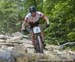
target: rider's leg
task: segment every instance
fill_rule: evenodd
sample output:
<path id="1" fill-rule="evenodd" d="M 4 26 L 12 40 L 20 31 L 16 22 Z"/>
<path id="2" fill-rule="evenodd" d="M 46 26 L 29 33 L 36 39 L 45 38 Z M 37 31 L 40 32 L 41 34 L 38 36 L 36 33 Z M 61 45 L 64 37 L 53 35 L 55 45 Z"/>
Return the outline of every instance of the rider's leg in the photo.
<path id="1" fill-rule="evenodd" d="M 34 47 L 35 51 L 33 52 L 36 52 L 35 41 L 34 33 L 32 31 L 31 33 L 32 43 Z"/>
<path id="2" fill-rule="evenodd" d="M 44 34 L 45 33 L 41 32 L 42 41 L 43 45 L 43 47 L 44 49 L 46 45 L 44 41 Z"/>
<path id="3" fill-rule="evenodd" d="M 32 40 L 32 44 L 34 45 L 35 44 L 34 33 L 32 32 L 30 32 Z"/>

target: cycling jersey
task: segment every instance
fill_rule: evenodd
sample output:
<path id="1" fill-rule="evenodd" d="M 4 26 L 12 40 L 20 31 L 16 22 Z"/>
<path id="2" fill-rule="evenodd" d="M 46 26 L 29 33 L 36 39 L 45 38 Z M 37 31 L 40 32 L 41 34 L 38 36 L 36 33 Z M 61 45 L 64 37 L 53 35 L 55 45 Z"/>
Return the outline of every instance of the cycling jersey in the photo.
<path id="1" fill-rule="evenodd" d="M 31 13 L 28 13 L 25 18 L 25 22 L 28 22 L 31 28 L 32 28 L 37 25 L 39 25 L 39 19 L 43 17 L 44 15 L 44 14 L 38 11 L 36 11 L 36 16 L 34 17 L 32 17 Z"/>
<path id="2" fill-rule="evenodd" d="M 28 13 L 25 18 L 25 21 L 28 22 L 34 22 L 34 23 L 38 21 L 39 19 L 40 18 L 44 16 L 43 13 L 42 13 L 38 11 L 37 10 L 36 15 L 35 17 L 32 17 L 31 13 Z"/>

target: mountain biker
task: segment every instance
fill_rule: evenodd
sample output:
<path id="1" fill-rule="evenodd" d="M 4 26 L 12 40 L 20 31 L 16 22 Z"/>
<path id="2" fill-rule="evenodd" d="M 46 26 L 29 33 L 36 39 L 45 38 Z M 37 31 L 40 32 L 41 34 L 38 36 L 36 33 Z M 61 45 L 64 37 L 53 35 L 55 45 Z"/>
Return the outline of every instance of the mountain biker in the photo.
<path id="1" fill-rule="evenodd" d="M 45 20 L 46 20 L 47 25 L 46 25 L 48 28 L 49 24 L 49 19 L 41 12 L 36 10 L 35 6 L 31 6 L 29 9 L 29 13 L 25 16 L 22 26 L 21 30 L 25 30 L 25 26 L 23 25 L 28 24 L 31 30 L 30 33 L 32 36 L 32 42 L 34 46 L 34 41 L 35 43 L 34 38 L 34 34 L 32 30 L 33 27 L 37 25 L 39 25 L 39 19 L 41 18 Z M 43 42 L 43 47 L 45 48 L 44 40 L 43 33 L 41 31 L 41 35 Z"/>

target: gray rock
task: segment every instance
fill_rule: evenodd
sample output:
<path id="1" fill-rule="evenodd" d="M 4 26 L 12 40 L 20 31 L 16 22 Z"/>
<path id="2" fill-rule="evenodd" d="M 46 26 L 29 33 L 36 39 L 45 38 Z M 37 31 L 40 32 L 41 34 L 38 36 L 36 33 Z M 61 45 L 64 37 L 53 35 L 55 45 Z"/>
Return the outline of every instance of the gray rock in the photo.
<path id="1" fill-rule="evenodd" d="M 0 51 L 0 61 L 3 62 L 15 62 L 14 58 L 13 57 L 10 52 L 6 51 L 2 51 L 1 53 Z"/>

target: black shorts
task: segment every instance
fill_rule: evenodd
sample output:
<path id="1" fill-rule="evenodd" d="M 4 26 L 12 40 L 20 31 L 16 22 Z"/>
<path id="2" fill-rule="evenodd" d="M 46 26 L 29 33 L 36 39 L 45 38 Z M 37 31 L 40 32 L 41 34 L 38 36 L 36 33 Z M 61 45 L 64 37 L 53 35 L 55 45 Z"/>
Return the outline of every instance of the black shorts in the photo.
<path id="1" fill-rule="evenodd" d="M 35 22 L 36 23 L 29 22 L 29 26 L 28 30 L 29 32 L 33 32 L 33 27 L 38 26 L 39 26 L 39 21 Z"/>
<path id="2" fill-rule="evenodd" d="M 39 21 L 35 22 L 36 23 L 29 22 L 30 28 L 31 29 L 36 26 L 39 26 Z"/>

